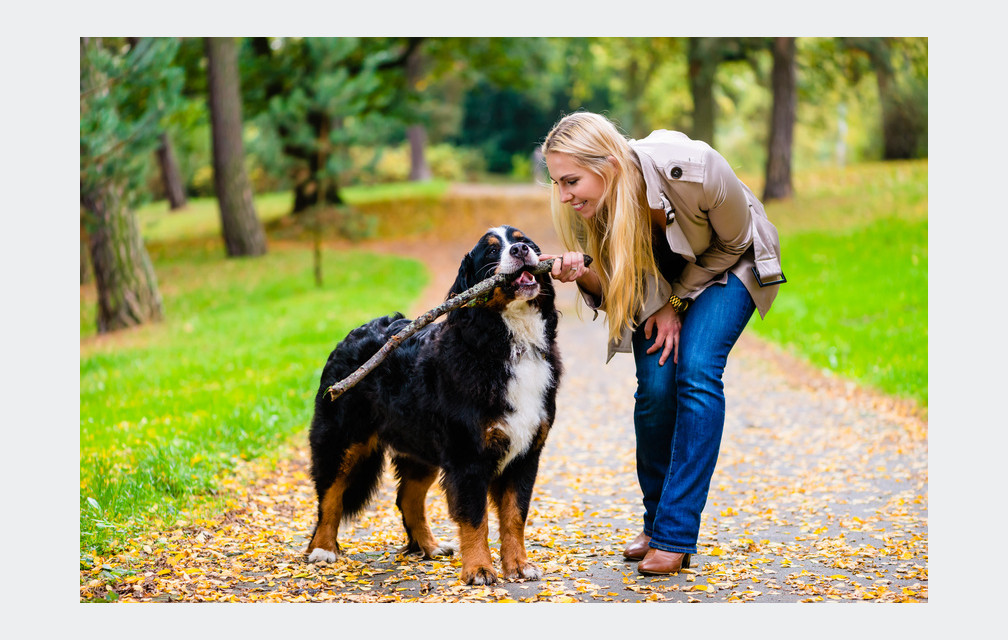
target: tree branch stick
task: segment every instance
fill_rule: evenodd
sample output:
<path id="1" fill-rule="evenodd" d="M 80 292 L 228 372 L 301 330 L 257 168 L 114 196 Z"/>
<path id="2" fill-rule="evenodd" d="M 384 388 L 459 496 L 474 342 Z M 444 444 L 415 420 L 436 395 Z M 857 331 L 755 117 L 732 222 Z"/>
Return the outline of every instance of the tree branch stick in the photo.
<path id="1" fill-rule="evenodd" d="M 428 311 L 414 320 L 386 342 L 372 357 L 351 374 L 327 389 L 331 400 L 334 400 L 356 384 L 373 370 L 394 350 L 415 333 L 441 316 L 463 306 L 477 306 L 483 302 L 480 298 L 503 284 L 515 279 L 524 269 L 508 274 L 497 274 L 486 279 Z M 551 258 L 540 262 L 527 270 L 534 275 L 538 275 L 550 272 L 555 259 Z M 592 260 L 590 256 L 585 255 L 585 266 L 589 266 Z"/>

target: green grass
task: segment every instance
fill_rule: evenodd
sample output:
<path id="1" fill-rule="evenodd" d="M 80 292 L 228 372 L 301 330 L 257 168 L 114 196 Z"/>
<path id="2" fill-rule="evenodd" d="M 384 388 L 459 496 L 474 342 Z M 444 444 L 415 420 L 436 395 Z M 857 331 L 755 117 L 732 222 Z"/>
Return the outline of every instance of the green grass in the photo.
<path id="1" fill-rule="evenodd" d="M 149 242 L 170 241 L 216 237 L 220 236 L 220 218 L 216 198 L 194 198 L 189 200 L 186 207 L 172 213 L 164 200 L 141 206 L 137 211 L 144 239 Z M 359 205 L 377 201 L 413 198 L 439 198 L 448 188 L 450 184 L 442 180 L 433 180 L 422 183 L 405 182 L 368 186 L 350 186 L 342 189 L 341 194 L 348 205 Z M 290 213 L 293 203 L 293 197 L 290 191 L 256 195 L 255 202 L 256 212 L 262 222 L 266 225 Z"/>
<path id="2" fill-rule="evenodd" d="M 925 407 L 928 403 L 928 270 L 927 161 L 919 162 L 871 164 L 844 170 L 825 170 L 801 175 L 796 182 L 796 199 L 767 205 L 768 214 L 780 230 L 783 268 L 788 279 L 765 320 L 753 319 L 751 329 L 823 368 L 893 395 L 911 398 Z"/>
<path id="3" fill-rule="evenodd" d="M 151 247 L 167 314 L 167 321 L 108 338 L 82 340 L 80 370 L 81 550 L 102 554 L 113 548 L 142 521 L 169 518 L 213 492 L 216 479 L 241 460 L 274 453 L 285 440 L 304 432 L 311 416 L 313 398 L 327 353 L 351 328 L 371 318 L 405 307 L 419 294 L 428 277 L 422 265 L 412 260 L 350 252 L 325 254 L 325 287 L 314 286 L 310 250 L 274 249 L 262 258 L 227 260 L 216 240 Z M 93 335 L 93 296 L 82 295 L 82 336 Z"/>

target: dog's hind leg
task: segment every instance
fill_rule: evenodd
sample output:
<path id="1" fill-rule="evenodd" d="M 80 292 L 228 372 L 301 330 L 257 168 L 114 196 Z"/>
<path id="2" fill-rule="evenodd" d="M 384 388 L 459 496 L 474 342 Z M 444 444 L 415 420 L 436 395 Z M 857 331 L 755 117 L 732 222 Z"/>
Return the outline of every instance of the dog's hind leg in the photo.
<path id="1" fill-rule="evenodd" d="M 341 552 L 338 542 L 338 530 L 340 521 L 362 510 L 377 485 L 382 470 L 384 451 L 377 446 L 377 439 L 373 438 L 367 442 L 351 445 L 344 453 L 335 476 L 325 489 L 317 486 L 319 495 L 318 514 L 318 524 L 307 550 L 309 562 L 333 562 Z"/>
<path id="2" fill-rule="evenodd" d="M 318 522 L 313 536 L 308 547 L 308 562 L 334 562 L 341 551 L 337 540 L 339 523 L 342 517 L 343 509 L 343 494 L 346 488 L 346 477 L 337 477 L 319 498 L 318 515 Z"/>
<path id="3" fill-rule="evenodd" d="M 450 544 L 440 545 L 434 537 L 427 520 L 425 506 L 426 497 L 429 489 L 436 479 L 438 471 L 435 467 L 431 467 L 404 457 L 394 457 L 393 464 L 399 482 L 397 493 L 396 504 L 400 511 L 407 537 L 407 544 L 398 551 L 404 554 L 422 553 L 426 559 L 441 555 L 452 555 L 456 549 Z"/>

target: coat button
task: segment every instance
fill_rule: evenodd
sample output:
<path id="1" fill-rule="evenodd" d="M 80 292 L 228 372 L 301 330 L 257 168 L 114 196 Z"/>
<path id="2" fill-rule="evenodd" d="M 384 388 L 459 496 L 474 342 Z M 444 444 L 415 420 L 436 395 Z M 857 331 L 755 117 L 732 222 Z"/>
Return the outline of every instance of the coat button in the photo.
<path id="1" fill-rule="evenodd" d="M 670 174 L 673 179 L 677 179 L 681 178 L 683 171 L 679 166 L 674 166 L 671 171 Z"/>

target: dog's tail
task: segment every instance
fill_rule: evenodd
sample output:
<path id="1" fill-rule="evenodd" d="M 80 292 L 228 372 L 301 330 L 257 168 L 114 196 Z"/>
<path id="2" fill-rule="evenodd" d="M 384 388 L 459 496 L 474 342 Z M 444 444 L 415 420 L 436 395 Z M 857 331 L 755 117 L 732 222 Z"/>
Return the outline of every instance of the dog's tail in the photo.
<path id="1" fill-rule="evenodd" d="M 385 453 L 383 447 L 379 447 L 360 459 L 347 476 L 347 486 L 343 496 L 343 507 L 342 520 L 348 520 L 359 514 L 370 502 L 375 495 L 384 469 L 385 459 Z"/>

